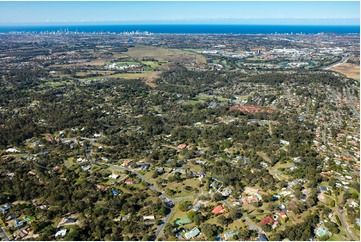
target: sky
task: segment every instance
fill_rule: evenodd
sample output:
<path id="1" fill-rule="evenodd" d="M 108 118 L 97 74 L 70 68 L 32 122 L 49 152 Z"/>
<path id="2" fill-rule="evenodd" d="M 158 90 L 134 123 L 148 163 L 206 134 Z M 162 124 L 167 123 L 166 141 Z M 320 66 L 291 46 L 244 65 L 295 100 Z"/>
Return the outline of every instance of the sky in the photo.
<path id="1" fill-rule="evenodd" d="M 253 23 L 257 24 L 268 23 L 285 24 L 290 23 L 303 24 L 301 23 L 328 24 L 359 25 L 360 13 L 360 1 L 347 2 L 343 1 L 337 2 L 312 2 L 308 1 L 304 2 L 276 2 L 272 1 L 262 2 L 258 1 L 248 2 L 166 2 L 126 2 L 121 2 L 0 2 L 0 25 L 24 25 L 58 23 L 94 23 L 113 22 L 129 24 L 160 23 L 212 23 L 210 24 L 223 23 L 235 24 L 244 23 Z"/>

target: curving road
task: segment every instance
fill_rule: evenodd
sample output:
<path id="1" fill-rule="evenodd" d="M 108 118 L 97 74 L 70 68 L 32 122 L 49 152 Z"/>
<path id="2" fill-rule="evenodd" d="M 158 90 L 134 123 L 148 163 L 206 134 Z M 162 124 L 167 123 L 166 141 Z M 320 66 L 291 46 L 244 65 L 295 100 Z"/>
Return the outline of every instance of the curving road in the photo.
<path id="1" fill-rule="evenodd" d="M 161 191 L 154 186 L 150 181 L 134 170 L 129 168 L 113 165 L 107 165 L 103 163 L 99 163 L 101 164 L 107 167 L 107 168 L 122 171 L 128 171 L 135 174 L 139 179 L 145 182 L 150 185 L 148 187 L 152 190 L 157 192 L 161 194 L 160 197 L 162 199 L 166 202 L 165 207 L 171 210 L 171 211 L 163 220 L 163 221 L 158 227 L 155 233 L 155 238 L 157 238 L 170 218 L 173 212 L 172 207 L 174 206 L 169 206 L 168 204 L 174 205 L 174 203 L 185 199 L 189 199 L 189 197 L 175 198 L 177 199 L 172 200 L 168 197 Z M 194 195 L 190 197 L 194 198 Z"/>
<path id="2" fill-rule="evenodd" d="M 345 219 L 343 213 L 344 215 L 344 210 L 341 211 L 338 207 L 339 206 L 335 198 L 326 194 L 324 195 L 334 200 L 335 202 L 335 209 L 338 214 L 338 216 L 341 222 L 343 228 L 347 234 L 350 239 L 351 237 L 351 240 L 356 241 L 356 240 L 353 235 L 352 232 L 349 231 L 349 227 L 350 227 Z"/>
<path id="3" fill-rule="evenodd" d="M 323 68 L 321 69 L 328 70 L 334 67 L 344 63 L 347 62 L 348 58 L 349 57 L 344 57 L 346 56 L 342 57 L 343 58 L 339 61 L 330 65 L 323 67 L 321 67 Z"/>

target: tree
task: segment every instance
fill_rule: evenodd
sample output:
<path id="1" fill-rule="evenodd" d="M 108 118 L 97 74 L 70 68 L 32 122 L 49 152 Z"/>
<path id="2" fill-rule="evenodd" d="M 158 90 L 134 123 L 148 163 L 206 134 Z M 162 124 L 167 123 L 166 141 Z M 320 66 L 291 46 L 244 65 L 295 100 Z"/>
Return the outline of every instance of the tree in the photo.
<path id="1" fill-rule="evenodd" d="M 217 220 L 218 223 L 224 226 L 227 226 L 229 221 L 228 222 L 228 218 L 223 215 L 222 215 L 218 217 Z"/>
<path id="2" fill-rule="evenodd" d="M 200 215 L 198 214 L 193 217 L 193 221 L 196 225 L 200 225 L 201 221 Z"/>
<path id="3" fill-rule="evenodd" d="M 193 204 L 189 201 L 184 201 L 179 204 L 179 209 L 184 212 L 188 211 L 191 207 L 192 205 Z"/>
<path id="4" fill-rule="evenodd" d="M 216 202 L 221 201 L 225 198 L 219 193 L 215 193 L 213 197 L 213 200 Z"/>
<path id="5" fill-rule="evenodd" d="M 194 211 L 192 210 L 188 212 L 187 217 L 192 220 L 194 219 L 194 217 L 198 214 Z"/>
<path id="6" fill-rule="evenodd" d="M 215 236 L 217 231 L 217 229 L 216 225 L 212 224 L 213 225 L 209 224 L 204 224 L 201 226 L 201 230 L 205 236 L 209 239 Z"/>

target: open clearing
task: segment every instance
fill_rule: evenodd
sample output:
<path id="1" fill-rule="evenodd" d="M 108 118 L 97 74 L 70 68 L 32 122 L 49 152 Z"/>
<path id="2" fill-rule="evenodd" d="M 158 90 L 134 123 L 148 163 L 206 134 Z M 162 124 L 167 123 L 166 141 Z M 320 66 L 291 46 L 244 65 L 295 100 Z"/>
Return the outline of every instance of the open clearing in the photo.
<path id="1" fill-rule="evenodd" d="M 338 72 L 345 75 L 350 78 L 357 79 L 355 80 L 360 80 L 360 66 L 348 63 L 345 63 L 338 65 L 330 69 L 331 70 Z"/>
<path id="2" fill-rule="evenodd" d="M 138 46 L 130 49 L 125 54 L 134 59 L 152 58 L 160 61 L 181 62 L 190 64 L 191 63 L 202 64 L 206 64 L 206 59 L 201 55 L 194 53 L 187 52 L 182 50 L 175 49 L 171 49 L 159 47 L 147 46 Z"/>

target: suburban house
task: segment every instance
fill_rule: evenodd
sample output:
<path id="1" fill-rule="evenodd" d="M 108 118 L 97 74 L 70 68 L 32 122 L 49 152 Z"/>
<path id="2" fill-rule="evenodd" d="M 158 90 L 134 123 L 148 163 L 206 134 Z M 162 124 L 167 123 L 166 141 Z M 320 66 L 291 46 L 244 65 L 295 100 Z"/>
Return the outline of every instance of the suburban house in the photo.
<path id="1" fill-rule="evenodd" d="M 154 215 L 149 215 L 151 216 L 143 216 L 143 219 L 146 220 L 154 220 L 155 219 Z"/>
<path id="2" fill-rule="evenodd" d="M 184 149 L 188 146 L 185 144 L 181 144 L 176 147 L 180 149 Z"/>
<path id="3" fill-rule="evenodd" d="M 125 181 L 126 182 L 124 183 L 129 185 L 130 184 L 134 184 L 135 182 L 135 180 L 131 179 L 129 179 Z"/>
<path id="4" fill-rule="evenodd" d="M 109 188 L 108 186 L 106 187 L 101 185 L 97 185 L 98 190 L 105 191 Z"/>
<path id="5" fill-rule="evenodd" d="M 92 165 L 83 165 L 85 166 L 81 166 L 82 170 L 86 171 L 90 170 L 91 166 Z"/>
<path id="6" fill-rule="evenodd" d="M 173 172 L 174 170 L 174 173 L 179 173 L 184 175 L 185 173 L 186 175 L 186 171 L 184 169 L 180 168 L 174 168 Z"/>
<path id="7" fill-rule="evenodd" d="M 270 224 L 271 223 L 272 224 L 276 221 L 270 216 L 268 216 L 264 218 L 261 220 L 261 223 L 264 225 Z"/>
<path id="8" fill-rule="evenodd" d="M 220 213 L 223 213 L 224 211 L 224 209 L 222 205 L 220 205 L 216 207 L 212 210 L 212 213 L 216 215 Z"/>
<path id="9" fill-rule="evenodd" d="M 196 164 L 200 164 L 204 165 L 208 162 L 203 160 L 198 160 L 197 159 Z"/>
<path id="10" fill-rule="evenodd" d="M 253 196 L 250 196 L 242 198 L 242 201 L 244 205 L 245 205 L 253 203 L 259 202 L 259 199 L 257 197 Z"/>
<path id="11" fill-rule="evenodd" d="M 186 233 L 184 234 L 186 235 L 184 235 L 186 239 L 190 239 L 196 237 L 198 234 L 199 236 L 200 230 L 196 227 L 193 228 L 193 229 Z"/>
<path id="12" fill-rule="evenodd" d="M 9 204 L 7 204 L 0 207 L 0 213 L 1 211 L 4 215 L 11 207 L 11 205 Z"/>
<path id="13" fill-rule="evenodd" d="M 283 219 L 287 218 L 287 216 L 285 212 L 284 211 L 280 211 L 282 212 L 279 212 L 279 216 Z"/>
<path id="14" fill-rule="evenodd" d="M 260 233 L 256 240 L 257 241 L 268 241 L 268 240 L 265 234 L 261 233 L 261 235 Z"/>
<path id="15" fill-rule="evenodd" d="M 11 220 L 17 217 L 16 216 L 15 214 L 14 214 L 10 215 L 4 220 L 7 221 Z"/>
<path id="16" fill-rule="evenodd" d="M 64 225 L 67 224 L 69 224 L 76 223 L 78 219 L 76 218 L 66 218 L 65 223 L 64 221 Z"/>
<path id="17" fill-rule="evenodd" d="M 196 174 L 199 179 L 203 179 L 206 175 L 207 174 L 203 171 L 199 171 L 201 172 L 197 172 Z"/>
<path id="18" fill-rule="evenodd" d="M 202 207 L 202 204 L 201 203 L 198 203 L 191 209 L 196 212 Z"/>
<path id="19" fill-rule="evenodd" d="M 114 196 L 120 195 L 119 194 L 119 192 L 117 190 L 113 189 L 111 191 Z"/>
<path id="20" fill-rule="evenodd" d="M 328 188 L 324 186 L 320 186 L 320 188 L 319 188 L 321 192 L 327 192 L 329 189 Z"/>
<path id="21" fill-rule="evenodd" d="M 46 139 L 47 141 L 52 143 L 53 141 L 54 143 L 54 140 L 51 135 L 47 134 L 46 137 Z"/>
<path id="22" fill-rule="evenodd" d="M 234 235 L 238 235 L 240 233 L 237 231 L 232 231 L 230 232 L 225 232 L 224 234 L 224 238 L 227 240 L 234 240 L 233 237 Z"/>
<path id="23" fill-rule="evenodd" d="M 118 174 L 114 174 L 114 173 L 108 176 L 113 179 L 118 179 L 119 177 L 119 175 Z"/>
<path id="24" fill-rule="evenodd" d="M 9 148 L 5 151 L 8 153 L 19 153 L 20 151 L 14 148 Z"/>
<path id="25" fill-rule="evenodd" d="M 14 223 L 14 228 L 17 228 L 23 226 L 23 221 L 19 220 L 15 220 Z"/>
<path id="26" fill-rule="evenodd" d="M 64 230 L 60 230 L 56 232 L 55 237 L 62 236 L 60 237 L 64 237 L 66 235 L 67 229 L 62 229 Z"/>
<path id="27" fill-rule="evenodd" d="M 186 217 L 184 218 L 178 218 L 175 220 L 175 224 L 178 226 L 181 226 L 187 224 L 192 223 L 192 220 Z"/>
<path id="28" fill-rule="evenodd" d="M 144 170 L 148 170 L 150 166 L 150 164 L 144 164 L 136 166 L 136 169 L 138 169 L 141 170 L 139 169 Z"/>
<path id="29" fill-rule="evenodd" d="M 233 189 L 228 188 L 224 189 L 221 193 L 223 196 L 227 197 L 232 194 L 233 191 L 231 190 Z"/>
<path id="30" fill-rule="evenodd" d="M 282 210 L 286 208 L 284 204 L 282 204 L 277 207 Z"/>
<path id="31" fill-rule="evenodd" d="M 129 164 L 133 161 L 131 160 L 125 160 L 122 164 L 122 166 L 126 167 L 130 165 Z"/>

